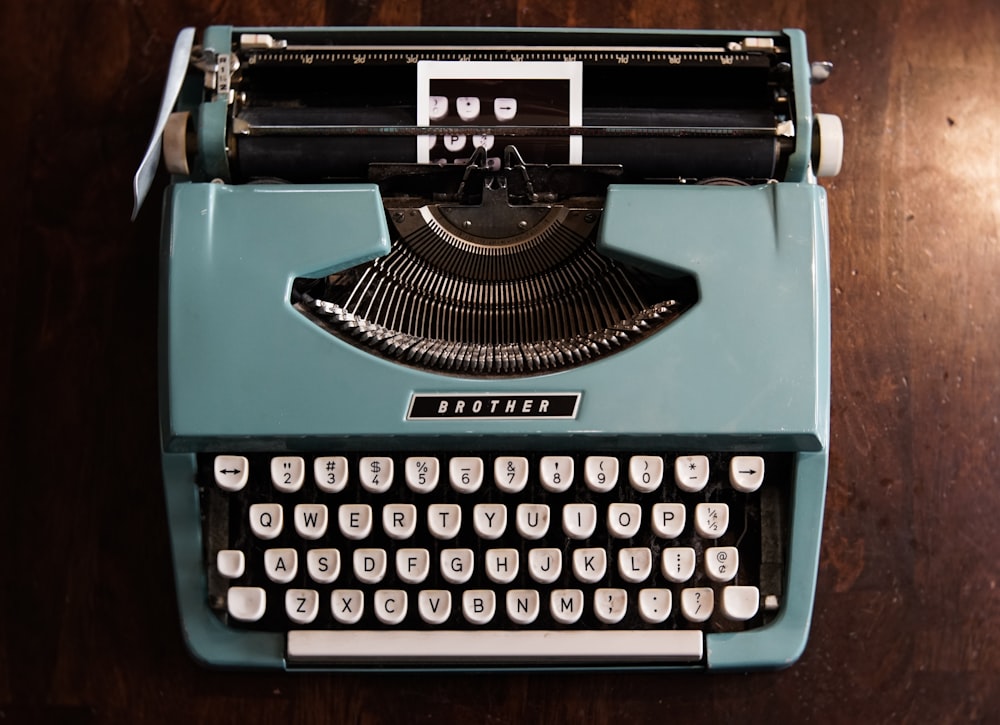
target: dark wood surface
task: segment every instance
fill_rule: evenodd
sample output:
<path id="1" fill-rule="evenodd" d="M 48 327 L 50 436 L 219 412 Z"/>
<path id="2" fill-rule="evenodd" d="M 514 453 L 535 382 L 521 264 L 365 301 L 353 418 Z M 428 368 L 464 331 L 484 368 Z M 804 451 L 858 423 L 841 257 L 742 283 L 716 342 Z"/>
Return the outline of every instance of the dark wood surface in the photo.
<path id="1" fill-rule="evenodd" d="M 724 3 L 576 0 L 559 3 L 530 0 L 284 2 L 201 0 L 12 2 L 0 6 L 4 143 L 0 275 L 2 349 L 0 499 L 4 571 L 0 640 L 0 722 L 138 723 L 177 722 L 493 722 L 945 722 L 1000 721 L 1000 564 L 994 548 L 1000 529 L 1000 135 L 1000 6 L 990 0 L 747 2 L 737 11 Z M 813 59 L 835 62 L 833 78 L 814 92 L 817 107 L 842 116 L 847 134 L 845 170 L 830 182 L 833 330 L 832 458 L 818 593 L 810 644 L 798 665 L 780 672 L 708 676 L 646 673 L 351 675 L 211 672 L 196 666 L 183 649 L 177 621 L 158 459 L 156 400 L 157 248 L 162 177 L 136 223 L 130 223 L 130 181 L 150 134 L 175 33 L 181 26 L 213 24 L 370 24 L 806 28 Z"/>

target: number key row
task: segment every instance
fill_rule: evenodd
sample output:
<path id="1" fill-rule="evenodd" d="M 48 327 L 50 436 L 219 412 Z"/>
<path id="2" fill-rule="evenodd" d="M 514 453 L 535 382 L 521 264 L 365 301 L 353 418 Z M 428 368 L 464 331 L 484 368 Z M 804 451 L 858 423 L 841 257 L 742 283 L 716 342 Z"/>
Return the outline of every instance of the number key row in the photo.
<path id="1" fill-rule="evenodd" d="M 663 482 L 666 465 L 663 456 L 635 455 L 628 458 L 625 475 L 632 488 L 643 493 L 654 492 Z M 473 493 L 479 490 L 484 482 L 487 466 L 481 457 L 451 457 L 447 462 L 447 477 L 452 489 L 462 493 Z M 360 486 L 371 493 L 382 493 L 390 489 L 395 480 L 394 459 L 385 455 L 359 458 L 357 473 Z M 538 467 L 538 481 L 545 490 L 555 493 L 567 491 L 572 485 L 576 475 L 574 458 L 570 456 L 543 456 Z M 584 462 L 583 481 L 589 489 L 597 493 L 610 492 L 620 481 L 620 461 L 615 456 L 588 456 Z M 344 490 L 350 478 L 350 464 L 345 456 L 322 456 L 313 460 L 313 478 L 318 488 L 328 493 L 338 493 Z M 440 460 L 433 456 L 405 458 L 403 477 L 408 487 L 417 493 L 429 493 L 437 487 L 442 474 Z M 307 468 L 306 459 L 296 456 L 276 456 L 270 460 L 270 479 L 276 490 L 292 493 L 299 490 L 305 483 Z M 682 491 L 695 492 L 702 490 L 708 484 L 710 469 L 708 457 L 703 455 L 678 456 L 674 462 L 674 482 Z M 493 467 L 493 482 L 502 492 L 518 493 L 527 485 L 530 469 L 529 459 L 522 457 L 496 457 Z M 730 459 L 729 474 L 730 483 L 737 491 L 750 493 L 757 490 L 763 482 L 764 462 L 760 456 L 735 456 Z M 249 464 L 245 456 L 221 455 L 214 458 L 214 477 L 218 486 L 225 491 L 239 491 L 247 485 Z"/>

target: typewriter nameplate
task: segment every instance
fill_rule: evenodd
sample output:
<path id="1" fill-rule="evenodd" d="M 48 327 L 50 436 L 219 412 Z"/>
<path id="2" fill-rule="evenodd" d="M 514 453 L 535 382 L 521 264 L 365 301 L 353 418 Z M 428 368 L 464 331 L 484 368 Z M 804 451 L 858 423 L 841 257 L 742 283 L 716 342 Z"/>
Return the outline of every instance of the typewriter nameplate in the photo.
<path id="1" fill-rule="evenodd" d="M 520 394 L 426 394 L 414 393 L 411 398 L 406 420 L 475 419 L 531 419 L 535 418 L 558 419 L 576 419 L 582 393 Z"/>

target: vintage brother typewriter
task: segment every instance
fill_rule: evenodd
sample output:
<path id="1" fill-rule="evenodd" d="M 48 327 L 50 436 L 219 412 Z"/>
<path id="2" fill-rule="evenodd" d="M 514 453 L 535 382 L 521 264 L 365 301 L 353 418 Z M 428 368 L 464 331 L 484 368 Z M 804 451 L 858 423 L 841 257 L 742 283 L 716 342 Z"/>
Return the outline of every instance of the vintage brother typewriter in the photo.
<path id="1" fill-rule="evenodd" d="M 799 657 L 808 635 L 817 571 L 828 455 L 829 363 L 828 234 L 825 194 L 815 178 L 838 173 L 842 144 L 839 121 L 811 109 L 810 86 L 826 77 L 829 64 L 808 63 L 803 33 L 586 30 L 255 28 L 209 27 L 196 45 L 193 29 L 179 36 L 154 141 L 136 179 L 137 205 L 149 187 L 161 146 L 173 180 L 166 194 L 162 247 L 162 434 L 163 470 L 183 631 L 193 655 L 214 666 L 283 668 L 600 667 L 750 668 L 784 666 Z"/>

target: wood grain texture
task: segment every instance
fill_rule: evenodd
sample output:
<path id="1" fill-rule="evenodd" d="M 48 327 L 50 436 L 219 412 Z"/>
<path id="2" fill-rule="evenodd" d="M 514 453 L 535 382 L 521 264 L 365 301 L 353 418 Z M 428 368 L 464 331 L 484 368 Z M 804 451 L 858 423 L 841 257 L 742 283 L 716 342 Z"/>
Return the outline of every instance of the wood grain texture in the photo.
<path id="1" fill-rule="evenodd" d="M 996 721 L 1000 708 L 1000 561 L 990 547 L 1000 533 L 1000 133 L 1000 9 L 992 0 L 951 2 L 754 0 L 734 9 L 723 3 L 589 0 L 343 1 L 125 0 L 97 3 L 52 0 L 46 3 L 8 2 L 0 6 L 0 86 L 5 92 L 0 287 L 2 335 L 0 519 L 7 545 L 0 625 L 0 721 L 90 723 L 257 722 L 721 722 L 941 722 Z M 784 672 L 723 676 L 602 673 L 548 674 L 289 675 L 206 672 L 186 656 L 177 624 L 158 461 L 156 399 L 156 322 L 160 179 L 137 222 L 130 224 L 130 180 L 151 131 L 173 39 L 180 27 L 216 22 L 252 25 L 370 24 L 806 28 L 813 58 L 834 61 L 835 75 L 813 95 L 819 109 L 842 115 L 847 135 L 845 170 L 829 183 L 833 314 L 832 458 L 819 587 L 811 640 L 802 661 Z"/>

